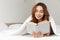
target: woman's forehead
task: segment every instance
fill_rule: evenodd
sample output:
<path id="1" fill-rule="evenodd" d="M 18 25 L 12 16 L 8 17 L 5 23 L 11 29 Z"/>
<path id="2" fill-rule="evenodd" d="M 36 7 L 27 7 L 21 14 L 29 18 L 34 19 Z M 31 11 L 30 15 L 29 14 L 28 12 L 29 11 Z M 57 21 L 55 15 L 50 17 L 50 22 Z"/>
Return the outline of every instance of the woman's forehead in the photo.
<path id="1" fill-rule="evenodd" d="M 41 11 L 39 10 L 43 10 L 43 7 L 42 6 L 38 6 L 37 5 L 36 10 Z"/>

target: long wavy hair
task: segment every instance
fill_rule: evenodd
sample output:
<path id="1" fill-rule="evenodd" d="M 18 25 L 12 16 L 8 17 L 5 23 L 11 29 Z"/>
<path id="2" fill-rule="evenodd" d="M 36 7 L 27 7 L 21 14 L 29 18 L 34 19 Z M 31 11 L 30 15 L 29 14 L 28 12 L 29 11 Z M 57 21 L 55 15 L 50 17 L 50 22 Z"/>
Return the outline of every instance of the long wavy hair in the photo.
<path id="1" fill-rule="evenodd" d="M 37 6 L 41 6 L 43 8 L 43 12 L 44 14 L 42 20 L 42 21 L 45 20 L 49 21 L 49 16 L 50 16 L 46 6 L 44 3 L 38 2 L 40 3 L 38 3 L 35 5 L 34 6 L 32 9 L 32 18 L 31 22 L 38 23 L 38 21 L 35 16 L 35 14 Z"/>

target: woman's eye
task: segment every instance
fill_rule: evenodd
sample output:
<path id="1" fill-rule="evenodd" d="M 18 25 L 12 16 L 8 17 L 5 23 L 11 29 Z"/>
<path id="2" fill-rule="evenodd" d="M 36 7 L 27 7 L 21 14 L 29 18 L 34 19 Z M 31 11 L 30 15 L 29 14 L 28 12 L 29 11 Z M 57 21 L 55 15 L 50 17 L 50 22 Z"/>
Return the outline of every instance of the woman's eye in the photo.
<path id="1" fill-rule="evenodd" d="M 43 13 L 43 11 L 40 12 Z"/>
<path id="2" fill-rule="evenodd" d="M 43 13 L 43 11 L 40 11 L 40 13 Z"/>
<path id="3" fill-rule="evenodd" d="M 43 10 L 41 10 L 40 13 L 43 13 Z"/>
<path id="4" fill-rule="evenodd" d="M 37 9 L 36 13 L 39 12 L 40 13 L 44 13 L 43 10 L 38 11 Z"/>

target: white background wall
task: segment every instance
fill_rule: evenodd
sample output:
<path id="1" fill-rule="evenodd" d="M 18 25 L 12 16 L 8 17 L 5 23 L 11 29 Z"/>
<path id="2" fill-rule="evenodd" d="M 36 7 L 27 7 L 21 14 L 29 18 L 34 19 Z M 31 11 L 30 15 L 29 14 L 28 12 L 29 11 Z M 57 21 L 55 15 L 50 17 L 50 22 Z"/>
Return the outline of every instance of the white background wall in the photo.
<path id="1" fill-rule="evenodd" d="M 60 7 L 59 3 L 60 1 L 58 0 L 0 0 L 0 22 L 24 22 L 29 15 L 31 14 L 31 10 L 33 6 L 34 5 L 38 2 L 42 2 L 46 4 L 48 8 L 50 15 L 52 15 L 57 25 L 58 23 L 60 26 L 60 17 L 59 19 L 60 15 Z"/>
<path id="2" fill-rule="evenodd" d="M 13 22 L 24 21 L 22 19 L 24 15 L 23 12 L 24 14 L 24 1 L 22 0 L 0 0 L 0 22 Z"/>
<path id="3" fill-rule="evenodd" d="M 25 19 L 26 21 L 27 16 L 29 16 L 31 11 L 30 11 L 32 6 L 33 6 L 34 1 L 26 0 L 0 0 L 0 22 L 6 22 L 4 23 L 8 22 L 6 23 L 13 22 L 24 22 Z"/>

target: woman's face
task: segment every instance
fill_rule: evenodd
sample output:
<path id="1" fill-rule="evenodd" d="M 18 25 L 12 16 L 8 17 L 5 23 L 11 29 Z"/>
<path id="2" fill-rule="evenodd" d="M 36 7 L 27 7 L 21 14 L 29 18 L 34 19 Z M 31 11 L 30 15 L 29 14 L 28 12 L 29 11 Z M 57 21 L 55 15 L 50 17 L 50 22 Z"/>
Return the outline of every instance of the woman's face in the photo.
<path id="1" fill-rule="evenodd" d="M 40 20 L 43 16 L 44 14 L 42 6 L 37 6 L 36 9 L 35 15 L 36 19 Z"/>

